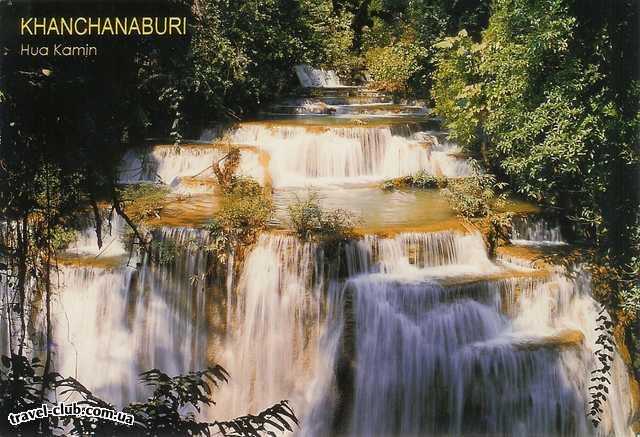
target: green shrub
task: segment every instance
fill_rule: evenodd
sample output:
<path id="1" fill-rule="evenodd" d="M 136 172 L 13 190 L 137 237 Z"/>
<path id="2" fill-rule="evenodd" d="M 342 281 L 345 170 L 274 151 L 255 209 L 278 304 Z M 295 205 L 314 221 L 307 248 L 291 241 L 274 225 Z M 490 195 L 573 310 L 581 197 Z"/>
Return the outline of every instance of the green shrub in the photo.
<path id="1" fill-rule="evenodd" d="M 225 228 L 235 230 L 239 236 L 247 236 L 265 228 L 272 215 L 273 205 L 271 198 L 264 194 L 259 184 L 253 180 L 248 178 L 242 178 L 236 179 L 230 193 L 222 197 L 218 217 L 221 223 Z"/>
<path id="2" fill-rule="evenodd" d="M 409 79 L 420 70 L 420 63 L 417 61 L 425 49 L 417 43 L 414 33 L 409 29 L 405 29 L 400 38 L 384 46 L 375 46 L 368 49 L 364 55 L 367 69 L 371 75 L 374 82 L 375 87 L 387 92 L 404 94 L 407 92 Z"/>
<path id="3" fill-rule="evenodd" d="M 405 188 L 432 189 L 445 188 L 448 184 L 448 179 L 443 176 L 435 176 L 430 174 L 423 170 L 421 170 L 414 174 L 398 178 L 387 180 L 380 185 L 381 189 L 387 191 L 391 191 L 396 189 Z"/>
<path id="4" fill-rule="evenodd" d="M 238 236 L 240 240 L 244 241 L 265 227 L 272 213 L 272 201 L 263 195 L 253 196 L 242 196 L 232 195 L 224 198 L 221 203 L 221 208 L 218 214 L 218 219 L 223 227 L 232 231 Z"/>
<path id="5" fill-rule="evenodd" d="M 121 191 L 120 196 L 124 204 L 124 208 L 128 216 L 136 223 L 159 217 L 161 211 L 167 203 L 170 191 L 168 187 L 162 185 L 148 184 L 138 184 L 128 186 Z"/>
<path id="6" fill-rule="evenodd" d="M 497 195 L 496 190 L 504 188 L 506 184 L 496 182 L 495 176 L 488 174 L 469 178 L 453 179 L 450 180 L 447 187 L 443 191 L 451 207 L 460 215 L 466 218 L 482 218 L 490 215 L 494 207 L 499 207 L 504 201 L 504 195 Z"/>
<path id="7" fill-rule="evenodd" d="M 263 195 L 263 189 L 259 183 L 254 179 L 250 177 L 240 176 L 233 176 L 231 183 L 230 193 L 232 196 L 247 197 L 255 197 Z"/>
<path id="8" fill-rule="evenodd" d="M 220 202 L 220 208 L 216 216 L 208 225 L 208 229 L 211 239 L 207 248 L 216 253 L 219 259 L 224 260 L 226 256 L 233 247 L 252 244 L 261 230 L 265 229 L 273 214 L 273 203 L 271 197 L 265 194 L 261 186 L 252 178 L 234 177 L 230 192 L 224 194 Z"/>
<path id="9" fill-rule="evenodd" d="M 288 210 L 290 222 L 297 235 L 303 240 L 312 240 L 330 244 L 349 239 L 353 236 L 353 229 L 358 222 L 351 212 L 343 209 L 324 210 L 320 204 L 320 199 L 317 193 L 310 192 L 305 199 L 296 198 L 295 202 L 288 206 Z"/>
<path id="10" fill-rule="evenodd" d="M 423 170 L 422 170 L 409 177 L 411 186 L 417 188 L 427 189 L 442 188 L 447 185 L 447 180 L 445 177 L 432 175 Z"/>

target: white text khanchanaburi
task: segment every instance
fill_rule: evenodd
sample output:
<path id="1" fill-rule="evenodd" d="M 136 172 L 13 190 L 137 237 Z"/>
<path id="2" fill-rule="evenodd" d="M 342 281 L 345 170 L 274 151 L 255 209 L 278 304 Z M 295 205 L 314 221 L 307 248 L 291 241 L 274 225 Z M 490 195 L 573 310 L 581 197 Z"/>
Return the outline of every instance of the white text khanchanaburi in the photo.
<path id="1" fill-rule="evenodd" d="M 187 28 L 186 17 L 155 17 L 145 16 L 143 17 L 21 17 L 20 22 L 20 35 L 25 36 L 86 36 L 97 35 L 101 36 L 136 35 L 185 35 Z"/>

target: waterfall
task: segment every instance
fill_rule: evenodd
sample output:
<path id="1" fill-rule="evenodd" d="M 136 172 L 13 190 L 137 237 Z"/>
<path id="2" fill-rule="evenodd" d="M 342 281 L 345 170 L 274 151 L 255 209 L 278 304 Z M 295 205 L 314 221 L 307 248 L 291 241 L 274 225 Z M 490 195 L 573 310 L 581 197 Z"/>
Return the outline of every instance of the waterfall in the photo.
<path id="1" fill-rule="evenodd" d="M 342 425 L 338 429 L 312 419 L 306 435 L 331 435 L 337 432 L 355 436 L 482 435 L 629 435 L 630 398 L 626 370 L 619 357 L 615 357 L 610 399 L 599 432 L 591 426 L 585 413 L 588 398 L 589 373 L 595 366 L 597 306 L 589 294 L 588 282 L 582 275 L 574 281 L 555 273 L 548 279 L 514 277 L 501 280 L 481 279 L 490 263 L 479 250 L 474 253 L 474 237 L 442 233 L 425 238 L 421 235 L 404 235 L 391 240 L 369 237 L 352 246 L 348 253 L 351 270 L 358 273 L 349 277 L 340 291 L 330 302 L 353 302 L 351 311 L 335 311 L 327 332 L 352 344 L 355 358 L 351 377 L 342 377 L 341 391 L 354 391 L 350 407 L 335 401 L 334 389 L 328 388 L 322 408 L 333 405 Z M 441 280 L 443 271 L 452 268 L 461 276 L 468 275 L 468 284 L 449 285 Z M 344 352 L 338 347 L 335 360 L 339 375 Z"/>
<path id="2" fill-rule="evenodd" d="M 104 220 L 102 232 L 102 247 L 98 247 L 98 241 L 95 227 L 90 226 L 78 232 L 75 240 L 67 248 L 66 253 L 75 256 L 113 257 L 122 256 L 127 253 L 122 240 L 122 236 L 125 225 L 124 220 L 118 214 L 114 213 L 110 221 Z"/>
<path id="3" fill-rule="evenodd" d="M 338 77 L 334 71 L 328 71 L 312 68 L 311 66 L 304 64 L 294 66 L 295 72 L 300 82 L 303 87 L 338 87 L 342 86 Z"/>
<path id="4" fill-rule="evenodd" d="M 158 266 L 145 262 L 139 263 L 137 267 L 121 266 L 110 269 L 72 266 L 61 268 L 59 276 L 60 291 L 56 293 L 53 303 L 54 347 L 54 364 L 56 371 L 61 374 L 75 377 L 96 394 L 119 406 L 142 399 L 147 395 L 144 388 L 137 382 L 139 373 L 152 368 L 157 368 L 171 375 L 204 368 L 208 365 L 209 348 L 216 342 L 209 327 L 215 315 L 211 311 L 216 299 L 215 293 L 202 282 L 193 284 L 191 279 L 205 270 L 206 255 L 198 250 L 180 255 L 171 264 Z M 161 239 L 171 238 L 179 243 L 201 238 L 201 232 L 183 229 L 166 229 Z"/>
<path id="5" fill-rule="evenodd" d="M 408 175 L 421 171 L 451 177 L 470 176 L 472 170 L 467 160 L 456 157 L 457 146 L 439 140 L 433 133 L 418 131 L 408 126 L 398 126 L 370 128 L 362 127 L 344 127 L 318 128 L 298 126 L 272 126 L 268 124 L 247 123 L 229 132 L 229 140 L 241 149 L 241 159 L 238 174 L 252 177 L 262 184 L 268 181 L 277 187 L 303 187 L 308 185 L 365 184 Z M 184 146 L 169 146 L 161 145 L 128 151 L 124 157 L 120 170 L 120 183 L 160 182 L 171 186 L 175 192 L 191 194 L 214 191 L 215 184 L 206 182 L 215 180 L 211 164 L 224 156 L 226 148 L 212 144 L 197 144 Z"/>
<path id="6" fill-rule="evenodd" d="M 368 183 L 408 175 L 423 170 L 435 175 L 440 174 L 447 176 L 464 176 L 470 174 L 468 164 L 448 155 L 450 149 L 429 150 L 419 139 L 397 134 L 391 127 L 369 128 L 358 127 L 313 129 L 302 127 L 248 124 L 240 127 L 231 136 L 234 143 L 256 146 L 268 152 L 270 156 L 269 168 L 275 187 L 288 186 L 321 185 L 347 183 Z"/>
<path id="7" fill-rule="evenodd" d="M 323 315 L 323 280 L 322 263 L 316 260 L 317 247 L 310 243 L 301 243 L 295 237 L 272 235 L 262 235 L 255 247 L 248 255 L 235 294 L 228 296 L 234 310 L 229 314 L 227 339 L 221 363 L 232 376 L 230 383 L 218 396 L 218 404 L 211 413 L 218 417 L 233 417 L 250 412 L 255 413 L 282 399 L 290 399 L 299 411 L 303 411 L 310 395 L 309 382 L 317 371 L 323 367 L 323 357 L 318 354 L 318 343 Z M 331 371 L 325 363 L 325 371 Z"/>
<path id="8" fill-rule="evenodd" d="M 589 425 L 585 411 L 589 373 L 593 368 L 596 343 L 595 319 L 598 309 L 589 292 L 589 280 L 584 274 L 573 280 L 553 271 L 548 277 L 527 276 L 489 260 L 480 234 L 444 233 L 401 233 L 390 239 L 369 235 L 345 245 L 344 274 L 327 267 L 322 247 L 284 235 L 264 233 L 245 258 L 237 284 L 224 292 L 204 280 L 192 281 L 207 269 L 207 254 L 196 248 L 180 253 L 171 264 L 157 266 L 142 261 L 136 270 L 125 266 L 108 269 L 64 266 L 61 271 L 61 289 L 54 302 L 54 363 L 56 371 L 79 379 L 97 394 L 120 406 L 148 395 L 136 382 L 139 372 L 156 367 L 171 375 L 202 368 L 214 362 L 224 365 L 233 378 L 216 393 L 217 404 L 203 412 L 208 419 L 219 419 L 257 412 L 282 399 L 289 399 L 303 423 L 298 435 L 404 436 L 485 434 L 490 435 L 631 435 L 627 424 L 631 403 L 625 366 L 616 355 L 609 398 L 598 433 Z M 193 241 L 207 242 L 207 232 L 185 228 L 163 228 L 158 238 L 186 247 Z"/>
<path id="9" fill-rule="evenodd" d="M 231 417 L 247 410 L 254 413 L 281 399 L 290 399 L 303 423 L 299 435 L 323 436 L 341 433 L 354 436 L 479 435 L 630 435 L 627 422 L 630 412 L 627 375 L 620 358 L 616 356 L 610 398 L 599 433 L 589 424 L 585 411 L 589 373 L 594 366 L 596 304 L 589 294 L 587 278 L 570 279 L 557 272 L 548 278 L 517 276 L 495 280 L 492 275 L 510 271 L 488 260 L 480 234 L 465 235 L 452 232 L 401 234 L 393 238 L 367 236 L 346 246 L 347 277 L 329 275 L 323 269 L 323 254 L 316 245 L 280 235 L 263 235 L 246 259 L 236 293 L 228 299 L 235 309 L 229 316 L 223 363 L 234 377 L 230 385 L 219 393 L 219 405 L 209 413 L 214 417 Z"/>
<path id="10" fill-rule="evenodd" d="M 540 217 L 528 217 L 514 217 L 513 223 L 511 240 L 513 244 L 522 245 L 544 245 L 548 246 L 555 245 L 563 245 L 565 243 L 562 237 L 559 224 L 551 222 Z"/>
<path id="11" fill-rule="evenodd" d="M 457 274 L 460 266 L 466 266 L 463 272 L 477 274 L 483 271 L 491 271 L 495 269 L 494 265 L 489 262 L 481 235 L 477 233 L 466 235 L 450 231 L 433 233 L 401 233 L 393 238 L 382 238 L 371 235 L 365 236 L 362 240 L 351 244 L 347 251 L 350 255 L 348 263 L 351 267 L 350 271 L 351 275 L 358 273 L 382 273 L 392 275 L 423 277 L 427 275 L 434 276 L 445 276 L 452 273 Z"/>
<path id="12" fill-rule="evenodd" d="M 193 192 L 193 185 L 186 185 L 184 180 L 191 178 L 210 179 L 215 177 L 211 168 L 212 163 L 223 157 L 226 152 L 225 148 L 212 145 L 203 144 L 199 145 L 177 146 L 155 146 L 130 151 L 125 154 L 120 170 L 120 183 L 159 182 L 172 186 L 177 192 Z M 259 155 L 249 150 L 242 150 L 238 175 L 250 176 L 264 184 L 264 170 Z"/>
<path id="13" fill-rule="evenodd" d="M 437 190 L 380 190 L 370 184 L 423 171 L 436 176 L 463 177 L 473 174 L 472 166 L 456 146 L 421 122 L 380 119 L 368 126 L 347 117 L 375 109 L 359 106 L 328 117 L 332 122 L 317 123 L 318 114 L 291 119 L 242 123 L 224 133 L 217 130 L 203 133 L 203 141 L 223 136 L 242 150 L 239 174 L 253 177 L 272 188 L 280 225 L 287 225 L 283 213 L 294 198 L 309 186 L 323 190 L 323 207 L 351 209 L 363 215 L 362 235 L 342 244 L 338 256 L 317 242 L 305 242 L 281 232 L 263 232 L 252 246 L 230 256 L 225 271 L 204 247 L 210 240 L 206 230 L 183 227 L 153 229 L 154 241 L 176 256 L 157 265 L 146 258 L 129 260 L 121 238 L 126 224 L 116 217 L 100 251 L 93 228 L 82 231 L 69 249 L 54 300 L 54 367 L 58 373 L 75 377 L 96 394 L 119 406 L 148 397 L 148 391 L 137 383 L 138 373 L 155 367 L 171 375 L 221 364 L 232 377 L 213 394 L 217 405 L 205 407 L 199 419 L 226 419 L 259 412 L 281 400 L 288 399 L 301 421 L 300 436 L 392 437 L 481 435 L 518 436 L 631 436 L 631 389 L 624 361 L 615 353 L 610 388 L 600 427 L 595 430 L 587 418 L 589 377 L 596 364 L 598 306 L 591 296 L 589 275 L 580 271 L 570 278 L 560 266 L 537 270 L 529 263 L 508 256 L 490 260 L 481 233 L 463 232 L 450 207 Z M 201 194 L 185 203 L 193 209 L 217 191 L 210 165 L 225 154 L 226 145 L 199 143 L 179 147 L 158 145 L 128 152 L 121 162 L 121 183 L 163 182 L 176 193 Z M 564 245 L 558 227 L 537 218 L 516 218 L 512 238 L 517 245 Z M 336 76 L 301 66 L 297 70 L 304 86 L 339 86 Z M 337 90 L 322 90 L 331 103 L 352 103 L 348 88 L 345 96 L 329 97 Z M 7 350 L 7 320 L 0 320 L 0 350 Z M 211 214 L 208 209 L 197 216 L 204 222 Z M 95 263 L 103 257 L 113 258 L 113 263 Z"/>

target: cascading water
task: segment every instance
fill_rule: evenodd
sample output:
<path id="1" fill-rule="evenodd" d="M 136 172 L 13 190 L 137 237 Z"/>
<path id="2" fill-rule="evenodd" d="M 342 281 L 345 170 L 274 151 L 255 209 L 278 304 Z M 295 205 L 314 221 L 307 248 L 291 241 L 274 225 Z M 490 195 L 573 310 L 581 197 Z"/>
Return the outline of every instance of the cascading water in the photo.
<path id="1" fill-rule="evenodd" d="M 401 234 L 394 238 L 367 237 L 346 247 L 347 280 L 321 272 L 322 256 L 315 245 L 301 243 L 292 237 L 263 235 L 246 260 L 230 318 L 224 363 L 236 379 L 219 398 L 221 407 L 211 411 L 215 417 L 241 414 L 244 408 L 256 412 L 276 399 L 289 398 L 304 420 L 300 435 L 318 436 L 342 434 L 357 436 L 473 435 L 598 435 L 586 417 L 588 375 L 594 364 L 596 305 L 587 293 L 585 280 L 574 282 L 555 272 L 547 278 L 521 277 L 494 280 L 491 275 L 512 271 L 489 261 L 480 236 L 445 233 Z M 603 434 L 628 435 L 629 396 L 624 366 L 616 356 L 610 400 L 601 427 Z M 345 361 L 353 362 L 352 369 L 344 371 Z M 322 294 L 328 293 L 326 309 Z"/>
<path id="2" fill-rule="evenodd" d="M 561 245 L 565 244 L 561 234 L 560 227 L 558 224 L 553 224 L 548 221 L 541 218 L 527 217 L 515 217 L 513 220 L 512 235 L 511 240 L 513 244 L 524 245 L 541 245 L 545 246 L 557 245 Z"/>
<path id="3" fill-rule="evenodd" d="M 227 301 L 233 303 L 227 322 L 229 328 L 224 355 L 218 358 L 233 377 L 228 387 L 221 391 L 218 398 L 220 407 L 215 407 L 212 412 L 218 417 L 233 417 L 249 411 L 258 411 L 272 404 L 275 400 L 290 399 L 302 410 L 310 398 L 309 382 L 319 369 L 328 367 L 321 362 L 327 358 L 318 354 L 318 341 L 323 315 L 323 280 L 322 263 L 316 259 L 318 248 L 313 244 L 299 242 L 295 237 L 263 235 L 247 258 L 235 292 Z"/>
<path id="4" fill-rule="evenodd" d="M 102 234 L 102 247 L 98 247 L 98 240 L 95 228 L 89 227 L 78 233 L 75 240 L 67 248 L 66 252 L 75 256 L 114 257 L 126 255 L 127 251 L 122 240 L 122 235 L 126 225 L 124 220 L 117 214 L 113 214 L 111 220 L 103 227 Z"/>
<path id="5" fill-rule="evenodd" d="M 454 176 L 465 176 L 470 174 L 471 170 L 466 162 L 447 156 L 451 149 L 441 147 L 435 151 L 425 146 L 420 139 L 396 133 L 389 127 L 369 128 L 352 127 L 346 128 L 323 128 L 317 129 L 301 127 L 281 126 L 276 127 L 258 124 L 250 124 L 238 128 L 231 136 L 231 142 L 256 146 L 268 152 L 270 156 L 269 168 L 275 186 L 293 186 L 365 183 L 408 175 L 423 170 L 435 175 Z"/>
<path id="6" fill-rule="evenodd" d="M 137 382 L 139 373 L 156 367 L 171 375 L 207 367 L 208 347 L 216 341 L 210 326 L 214 314 L 209 312 L 216 298 L 204 282 L 192 283 L 191 279 L 205 271 L 206 254 L 196 250 L 178 258 L 170 264 L 158 266 L 143 262 L 108 269 L 91 267 L 63 267 L 59 273 L 60 291 L 54 300 L 54 366 L 59 373 L 75 377 L 100 396 L 120 406 L 143 397 L 145 391 Z M 189 229 L 166 229 L 160 239 L 183 242 L 201 239 L 201 232 Z"/>
<path id="7" fill-rule="evenodd" d="M 184 146 L 156 146 L 129 152 L 125 155 L 120 171 L 120 183 L 159 182 L 172 186 L 176 191 L 193 191 L 181 183 L 183 178 L 213 178 L 212 163 L 225 156 L 227 150 L 224 145 L 217 148 L 207 144 Z M 264 182 L 264 170 L 259 155 L 250 151 L 242 151 L 239 174 L 252 177 L 260 182 Z"/>
<path id="8" fill-rule="evenodd" d="M 530 279 L 480 280 L 490 261 L 479 254 L 483 247 L 477 246 L 473 257 L 466 258 L 465 252 L 474 252 L 474 240 L 462 240 L 451 245 L 451 234 L 437 234 L 427 239 L 411 235 L 389 240 L 370 238 L 355 245 L 350 257 L 353 270 L 361 273 L 348 278 L 337 302 L 353 301 L 352 314 L 337 311 L 338 317 L 331 322 L 342 328 L 337 335 L 353 341 L 355 361 L 352 377 L 344 378 L 342 390 L 354 392 L 351 407 L 337 409 L 336 415 L 350 413 L 340 429 L 323 428 L 317 423 L 310 427 L 319 435 L 330 435 L 337 432 L 355 436 L 477 435 L 632 435 L 627 423 L 630 405 L 626 370 L 617 356 L 611 391 L 616 393 L 609 401 L 604 422 L 597 433 L 589 423 L 585 411 L 588 394 L 588 375 L 594 364 L 596 305 L 583 288 L 587 283 L 575 283 L 556 273 L 549 279 Z M 450 286 L 441 274 L 457 265 L 457 278 L 466 277 L 467 284 Z M 415 252 L 435 255 L 427 260 L 422 259 Z M 477 268 L 469 270 L 463 263 L 474 261 Z M 508 312 L 505 306 L 510 300 L 512 305 Z M 571 330 L 579 331 L 572 340 Z M 378 260 L 372 263 L 372 253 Z"/>
<path id="9" fill-rule="evenodd" d="M 123 256 L 122 264 L 109 268 L 66 266 L 61 271 L 62 285 L 55 303 L 55 367 L 61 374 L 73 376 L 118 406 L 147 395 L 135 384 L 138 372 L 155 367 L 172 374 L 201 369 L 215 362 L 227 368 L 232 380 L 214 395 L 217 404 L 202 413 L 211 420 L 257 412 L 282 399 L 289 399 L 302 423 L 298 436 L 510 435 L 515 436 L 630 436 L 630 390 L 624 363 L 615 356 L 609 399 L 597 431 L 587 420 L 589 373 L 595 366 L 597 304 L 591 299 L 586 274 L 570 280 L 559 270 L 537 271 L 525 262 L 509 263 L 488 259 L 481 234 L 453 232 L 403 231 L 400 223 L 391 236 L 365 235 L 346 244 L 340 260 L 325 253 L 319 244 L 300 241 L 294 236 L 265 232 L 243 258 L 232 257 L 225 278 L 207 279 L 212 255 L 199 247 L 209 239 L 205 230 L 186 228 L 162 228 L 156 236 L 156 242 L 196 247 L 179 251 L 174 260 L 158 266 L 141 259 L 127 262 L 126 250 L 119 240 L 121 224 L 114 225 L 114 236 L 105 239 L 106 252 L 91 251 L 96 236 L 88 230 L 70 250 L 77 257 Z M 356 185 L 424 171 L 437 175 L 466 176 L 472 173 L 468 162 L 456 155 L 457 149 L 434 132 L 402 127 L 295 126 L 262 122 L 243 124 L 228 133 L 230 141 L 242 147 L 241 173 L 271 181 L 281 211 L 298 191 L 286 187 L 322 186 L 339 198 L 325 199 L 329 205 L 375 210 L 362 199 L 369 194 Z M 130 152 L 123 162 L 122 182 L 161 180 L 177 191 L 185 188 L 185 178 L 212 178 L 208 166 L 224 152 L 211 144 L 176 148 L 160 146 L 149 149 L 143 158 Z M 422 203 L 421 208 L 438 209 L 437 193 L 397 192 L 379 198 L 383 205 L 367 218 L 364 228 L 387 207 L 408 208 L 405 203 Z M 523 242 L 561 242 L 555 228 L 535 223 L 516 224 L 514 238 Z M 432 214 L 437 221 L 449 223 L 451 211 Z"/>
<path id="10" fill-rule="evenodd" d="M 338 77 L 335 72 L 312 68 L 311 66 L 303 64 L 301 65 L 296 65 L 294 69 L 300 82 L 303 87 L 338 87 L 342 86 Z"/>

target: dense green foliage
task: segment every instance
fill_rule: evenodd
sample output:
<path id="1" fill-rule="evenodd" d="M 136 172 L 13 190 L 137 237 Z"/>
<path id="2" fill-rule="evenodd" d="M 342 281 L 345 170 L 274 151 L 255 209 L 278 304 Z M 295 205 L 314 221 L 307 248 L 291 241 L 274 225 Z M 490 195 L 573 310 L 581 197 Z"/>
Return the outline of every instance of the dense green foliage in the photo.
<path id="1" fill-rule="evenodd" d="M 443 116 L 455 139 L 483 158 L 499 172 L 509 177 L 518 191 L 530 198 L 564 208 L 583 224 L 583 231 L 592 239 L 629 239 L 630 228 L 625 230 L 617 220 L 626 216 L 633 223 L 634 196 L 621 196 L 622 186 L 615 183 L 626 176 L 631 184 L 638 154 L 634 148 L 639 119 L 636 106 L 638 88 L 631 67 L 610 65 L 615 58 L 611 53 L 616 49 L 633 56 L 633 47 L 615 45 L 624 30 L 631 31 L 631 19 L 626 19 L 607 31 L 607 21 L 618 17 L 607 17 L 609 8 L 603 8 L 601 22 L 571 13 L 568 2 L 549 0 L 539 5 L 528 2 L 496 1 L 489 25 L 480 42 L 476 43 L 464 32 L 441 42 L 434 92 L 437 112 Z M 624 85 L 613 81 L 614 68 L 628 69 Z M 598 25 L 596 34 L 581 27 Z M 612 204 L 613 198 L 624 203 Z"/>
<path id="2" fill-rule="evenodd" d="M 363 21 L 366 25 L 355 30 L 360 36 L 356 42 L 356 48 L 364 54 L 364 63 L 377 87 L 409 97 L 429 97 L 431 85 L 431 74 L 434 69 L 434 44 L 443 37 L 454 34 L 463 27 L 476 34 L 483 28 L 488 17 L 489 0 L 471 1 L 466 0 L 453 2 L 437 0 L 415 0 L 407 1 L 373 0 L 369 4 Z"/>
<path id="3" fill-rule="evenodd" d="M 497 183 L 494 175 L 477 175 L 479 176 L 455 180 L 450 180 L 447 186 L 444 190 L 444 194 L 448 198 L 450 206 L 460 215 L 467 218 L 482 218 L 490 215 L 494 209 L 499 208 L 504 204 L 504 193 L 496 192 L 504 189 L 504 183 Z"/>
<path id="4" fill-rule="evenodd" d="M 364 53 L 367 70 L 373 81 L 373 86 L 380 90 L 393 93 L 406 95 L 408 92 L 409 82 L 412 77 L 422 70 L 419 60 L 424 50 L 415 40 L 415 35 L 409 31 L 405 31 L 398 39 L 383 46 L 372 46 Z"/>
<path id="5" fill-rule="evenodd" d="M 268 101 L 296 83 L 292 67 L 297 64 L 306 63 L 334 68 L 341 72 L 349 71 L 349 58 L 352 34 L 349 24 L 351 17 L 347 12 L 334 11 L 330 0 L 255 0 L 239 2 L 231 2 L 223 0 L 200 1 L 194 9 L 193 39 L 183 53 L 173 54 L 184 66 L 187 74 L 177 77 L 175 104 L 186 109 L 175 115 L 178 127 L 183 122 L 196 127 L 211 121 L 211 114 L 216 114 L 219 118 L 225 115 L 234 118 L 255 110 L 260 104 Z M 198 115 L 204 115 L 204 120 L 193 120 Z"/>

